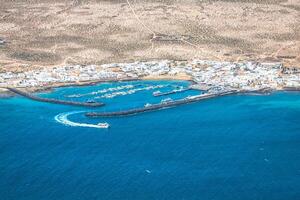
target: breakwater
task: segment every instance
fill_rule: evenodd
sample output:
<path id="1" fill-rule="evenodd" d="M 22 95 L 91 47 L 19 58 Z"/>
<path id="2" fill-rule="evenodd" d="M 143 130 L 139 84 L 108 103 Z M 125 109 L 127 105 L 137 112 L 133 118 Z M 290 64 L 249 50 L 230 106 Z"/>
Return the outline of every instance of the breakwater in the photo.
<path id="1" fill-rule="evenodd" d="M 79 102 L 69 101 L 54 99 L 48 98 L 44 98 L 36 96 L 24 91 L 14 88 L 6 88 L 10 91 L 14 93 L 22 96 L 29 99 L 36 101 L 50 103 L 56 104 L 69 105 L 76 106 L 93 107 L 97 107 L 105 105 L 103 104 L 105 103 L 93 102 Z"/>
<path id="2" fill-rule="evenodd" d="M 286 91 L 296 91 L 296 92 L 300 91 L 300 87 L 284 87 L 283 90 Z"/>
<path id="3" fill-rule="evenodd" d="M 158 110 L 181 105 L 196 102 L 201 100 L 208 99 L 220 96 L 224 96 L 234 94 L 238 93 L 237 92 L 236 90 L 231 90 L 233 91 L 228 91 L 222 92 L 215 94 L 205 94 L 199 95 L 192 97 L 173 101 L 165 103 L 163 103 L 152 105 L 146 107 L 133 109 L 123 111 L 109 112 L 89 112 L 85 114 L 88 117 L 110 117 L 121 116 L 132 115 L 140 113 Z"/>

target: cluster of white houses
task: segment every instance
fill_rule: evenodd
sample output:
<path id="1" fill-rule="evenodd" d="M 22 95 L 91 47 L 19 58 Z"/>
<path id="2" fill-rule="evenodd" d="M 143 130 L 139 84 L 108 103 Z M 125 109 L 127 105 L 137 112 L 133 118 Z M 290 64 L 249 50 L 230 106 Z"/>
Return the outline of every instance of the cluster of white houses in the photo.
<path id="1" fill-rule="evenodd" d="M 0 73 L 0 87 L 42 87 L 46 85 L 51 87 L 51 84 L 64 83 L 66 84 L 71 83 L 76 83 L 92 81 L 101 80 L 116 80 L 122 78 L 120 73 L 118 73 L 106 70 L 102 70 L 101 67 L 97 67 L 93 65 L 85 66 L 76 65 L 74 66 L 62 66 L 50 68 L 46 67 L 40 70 L 34 70 L 25 72 L 17 73 L 8 72 L 4 73 Z"/>
<path id="2" fill-rule="evenodd" d="M 241 63 L 221 62 L 200 60 L 186 61 L 175 61 L 164 60 L 160 61 L 139 62 L 129 63 L 122 63 L 106 64 L 98 66 L 93 65 L 83 66 L 79 65 L 69 66 L 47 67 L 37 70 L 18 73 L 14 73 L 10 72 L 0 73 L 0 87 L 37 87 L 50 86 L 53 84 L 62 83 L 67 84 L 94 81 L 121 80 L 130 78 L 137 79 L 141 79 L 147 76 L 153 76 L 158 77 L 163 75 L 174 76 L 180 74 L 184 74 L 190 77 L 196 84 L 207 87 L 217 87 L 244 90 L 255 90 L 264 88 L 268 88 L 276 90 L 288 87 L 300 88 L 300 68 L 292 68 L 284 67 L 279 63 L 269 63 L 247 62 Z"/>

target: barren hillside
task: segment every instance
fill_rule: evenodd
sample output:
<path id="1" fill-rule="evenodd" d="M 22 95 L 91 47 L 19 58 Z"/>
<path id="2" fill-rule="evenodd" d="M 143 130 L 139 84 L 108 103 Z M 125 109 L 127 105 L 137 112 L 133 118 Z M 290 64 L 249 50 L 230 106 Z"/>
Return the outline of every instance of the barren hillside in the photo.
<path id="1" fill-rule="evenodd" d="M 165 59 L 191 59 L 195 58 L 204 59 L 237 61 L 238 60 L 248 60 L 281 61 L 288 65 L 300 66 L 300 0 L 176 0 L 134 0 L 91 0 L 87 1 L 79 0 L 37 0 L 33 1 L 19 0 L 10 1 L 0 0 L 0 64 L 1 70 L 24 70 L 30 67 L 55 65 L 67 63 L 72 64 L 94 64 L 140 60 Z"/>

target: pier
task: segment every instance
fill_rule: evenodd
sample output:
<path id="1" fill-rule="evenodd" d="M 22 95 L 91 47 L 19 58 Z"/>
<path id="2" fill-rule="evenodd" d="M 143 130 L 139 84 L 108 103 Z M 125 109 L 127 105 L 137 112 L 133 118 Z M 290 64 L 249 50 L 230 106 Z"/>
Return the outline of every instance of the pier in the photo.
<path id="1" fill-rule="evenodd" d="M 104 103 L 94 102 L 89 103 L 87 102 L 79 102 L 69 101 L 54 99 L 48 98 L 44 98 L 36 96 L 24 91 L 14 88 L 9 88 L 9 87 L 5 89 L 7 89 L 12 92 L 16 94 L 32 100 L 42 102 L 57 104 L 68 105 L 76 106 L 93 107 L 99 107 L 104 105 Z"/>
<path id="2" fill-rule="evenodd" d="M 148 107 L 139 108 L 122 111 L 110 112 L 89 112 L 85 114 L 88 117 L 112 117 L 123 116 L 132 115 L 136 114 L 141 113 L 158 110 L 181 105 L 186 104 L 197 102 L 201 100 L 208 99 L 220 96 L 224 96 L 234 94 L 238 92 L 235 90 L 231 91 L 228 91 L 222 92 L 215 94 L 206 94 L 198 95 L 193 97 L 177 100 L 170 102 L 166 103 L 162 103 L 148 106 Z"/>
<path id="3" fill-rule="evenodd" d="M 184 88 L 186 89 L 181 89 L 175 90 L 177 89 L 167 92 L 161 92 L 157 94 L 153 94 L 154 97 L 165 96 L 172 94 L 184 92 L 192 89 L 190 88 Z"/>

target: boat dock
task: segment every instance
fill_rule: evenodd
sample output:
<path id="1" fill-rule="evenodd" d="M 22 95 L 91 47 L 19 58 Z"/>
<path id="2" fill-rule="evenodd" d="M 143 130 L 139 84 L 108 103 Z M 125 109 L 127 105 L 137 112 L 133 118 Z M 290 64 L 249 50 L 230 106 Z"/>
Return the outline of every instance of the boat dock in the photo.
<path id="1" fill-rule="evenodd" d="M 105 105 L 103 104 L 105 103 L 93 102 L 90 103 L 86 102 L 79 102 L 69 101 L 54 99 L 48 98 L 44 98 L 33 95 L 30 93 L 14 88 L 5 88 L 12 92 L 16 94 L 32 100 L 42 102 L 57 104 L 68 105 L 76 106 L 93 107 L 97 107 Z"/>
<path id="2" fill-rule="evenodd" d="M 173 107 L 181 105 L 186 104 L 197 102 L 201 100 L 208 99 L 220 96 L 224 96 L 238 93 L 236 92 L 238 91 L 234 90 L 232 91 L 227 91 L 215 94 L 205 94 L 199 95 L 192 97 L 173 101 L 165 103 L 163 103 L 152 105 L 146 107 L 133 109 L 123 111 L 109 112 L 89 112 L 85 114 L 88 117 L 112 117 L 123 116 L 132 115 L 140 113 L 158 110 L 166 108 Z"/>
<path id="3" fill-rule="evenodd" d="M 177 89 L 167 92 L 162 92 L 155 94 L 152 95 L 155 97 L 164 96 L 172 94 L 184 92 L 192 89 L 190 88 L 184 88 L 186 89 L 181 89 L 175 90 Z"/>

